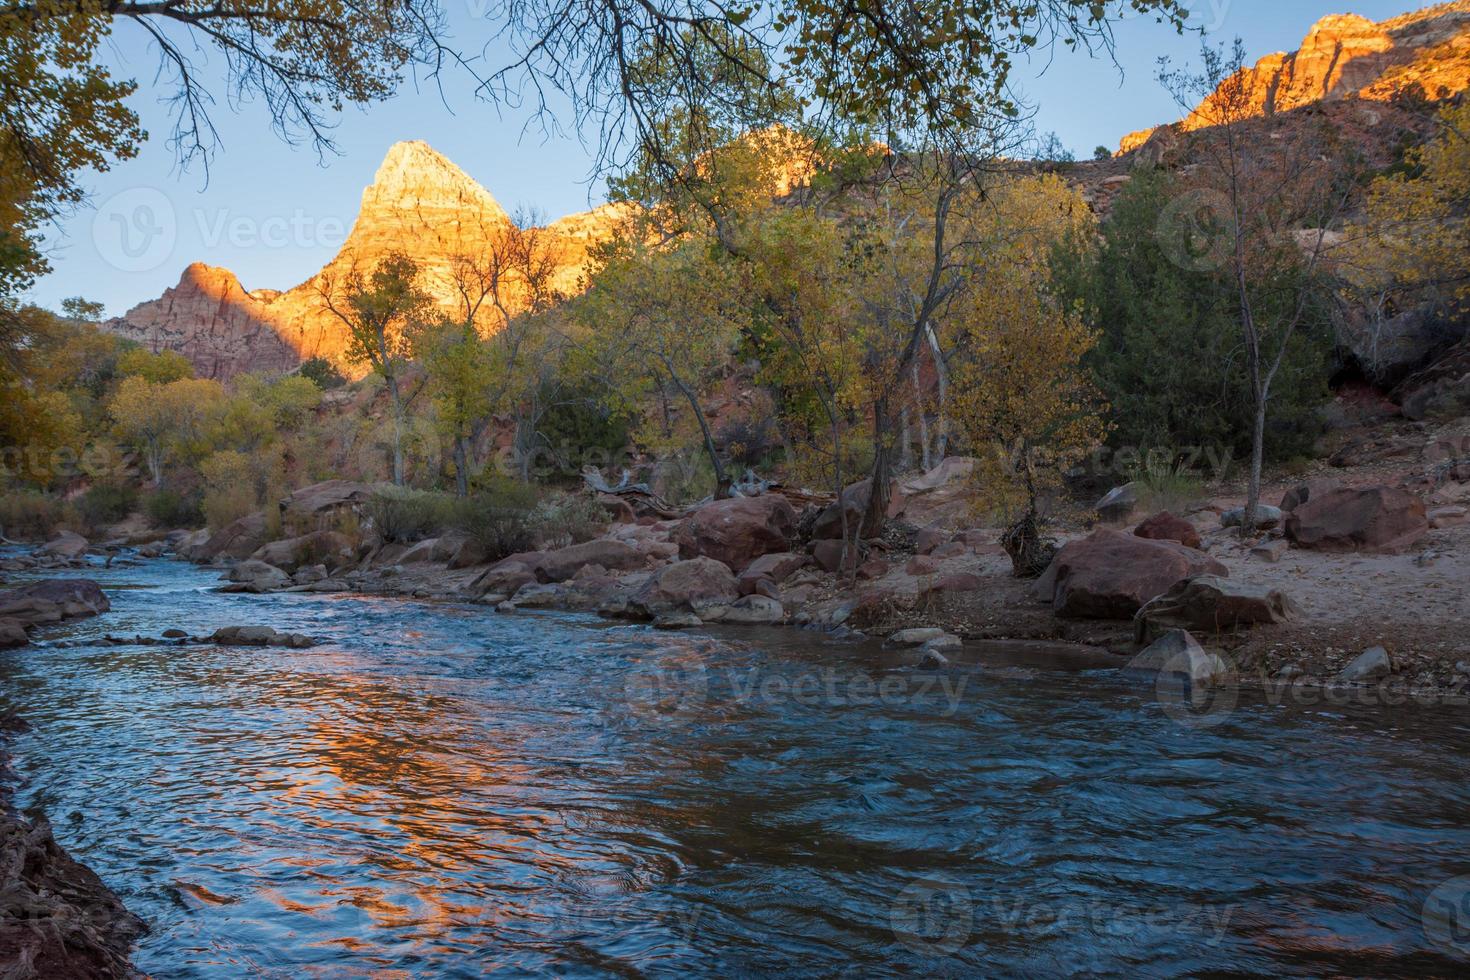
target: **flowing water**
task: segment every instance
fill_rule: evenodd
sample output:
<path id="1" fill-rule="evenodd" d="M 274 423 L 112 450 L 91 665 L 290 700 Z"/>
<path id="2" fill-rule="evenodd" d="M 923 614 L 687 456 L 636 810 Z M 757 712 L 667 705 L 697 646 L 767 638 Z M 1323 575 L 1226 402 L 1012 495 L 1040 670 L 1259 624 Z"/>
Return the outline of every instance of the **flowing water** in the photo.
<path id="1" fill-rule="evenodd" d="M 214 594 L 214 575 L 178 563 L 94 571 L 114 602 L 110 615 L 49 631 L 45 640 L 262 623 L 323 638 L 315 649 L 42 645 L 0 656 L 0 706 L 20 712 L 34 729 L 13 739 L 20 805 L 44 808 L 60 840 L 152 925 L 134 961 L 156 977 L 387 977 L 513 975 L 1264 974 L 1463 974 L 1469 953 L 1470 831 L 1466 708 L 1285 707 L 1248 695 L 1208 726 L 1188 723 L 1147 684 L 1084 660 L 982 649 L 979 667 L 935 676 L 914 671 L 875 646 L 829 643 L 801 631 L 679 636 L 568 615 L 495 615 L 486 608 L 341 596 Z"/>

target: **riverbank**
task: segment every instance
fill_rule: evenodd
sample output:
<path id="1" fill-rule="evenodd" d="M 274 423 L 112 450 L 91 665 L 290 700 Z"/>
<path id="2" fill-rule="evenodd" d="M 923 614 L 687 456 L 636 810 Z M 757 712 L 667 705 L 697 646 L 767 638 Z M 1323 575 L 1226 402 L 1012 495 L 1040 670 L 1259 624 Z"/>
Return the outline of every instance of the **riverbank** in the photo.
<path id="1" fill-rule="evenodd" d="M 130 951 L 136 939 L 147 930 L 143 920 L 132 914 L 92 870 L 73 859 L 56 841 L 45 818 L 29 818 L 14 811 L 7 741 L 13 733 L 25 730 L 25 721 L 13 715 L 0 716 L 0 974 L 8 978 L 44 978 L 48 980 L 110 980 L 138 976 L 129 965 Z"/>

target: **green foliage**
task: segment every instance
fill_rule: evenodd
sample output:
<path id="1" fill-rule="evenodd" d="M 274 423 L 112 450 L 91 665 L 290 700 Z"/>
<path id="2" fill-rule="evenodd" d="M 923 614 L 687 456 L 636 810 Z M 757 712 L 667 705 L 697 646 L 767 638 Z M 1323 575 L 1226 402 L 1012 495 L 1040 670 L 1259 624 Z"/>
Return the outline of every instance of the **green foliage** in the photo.
<path id="1" fill-rule="evenodd" d="M 584 383 L 574 385 L 553 399 L 538 423 L 537 430 L 540 437 L 565 464 L 576 470 L 577 457 L 613 460 L 619 458 L 630 444 L 632 421 L 624 410 L 612 406 L 591 386 Z"/>
<path id="2" fill-rule="evenodd" d="M 162 384 L 193 377 L 194 371 L 191 363 L 181 354 L 172 350 L 164 350 L 157 353 L 152 353 L 142 348 L 132 348 L 123 353 L 118 359 L 116 369 L 118 374 L 124 377 L 138 377 L 153 383 Z"/>
<path id="3" fill-rule="evenodd" d="M 154 525 L 167 528 L 197 528 L 205 523 L 200 498 L 171 489 L 160 489 L 148 494 L 144 499 L 143 511 Z"/>
<path id="4" fill-rule="evenodd" d="M 535 506 L 532 522 L 542 547 L 559 547 L 592 540 L 600 535 L 609 522 L 607 510 L 587 493 L 561 493 L 549 497 Z"/>
<path id="5" fill-rule="evenodd" d="M 1113 154 L 1109 147 L 1102 145 L 1098 145 L 1093 152 L 1093 159 L 1096 161 L 1103 161 L 1111 159 Z"/>
<path id="6" fill-rule="evenodd" d="M 440 493 L 397 487 L 384 487 L 375 490 L 365 503 L 362 510 L 385 542 L 402 543 L 414 542 L 435 536 L 454 522 L 454 498 Z"/>
<path id="7" fill-rule="evenodd" d="M 1102 335 L 1088 362 L 1111 409 L 1109 444 L 1117 449 L 1222 449 L 1241 457 L 1250 454 L 1254 408 L 1236 317 L 1235 294 L 1220 269 L 1200 269 L 1159 233 L 1160 216 L 1182 190 L 1171 176 L 1157 171 L 1139 171 L 1119 195 L 1097 241 L 1076 236 L 1056 252 L 1053 264 L 1054 287 L 1063 298 L 1081 305 L 1090 324 Z M 1274 389 L 1266 448 L 1271 458 L 1287 458 L 1308 450 L 1320 432 L 1318 409 L 1326 401 L 1330 331 L 1324 310 L 1292 338 Z M 1295 296 L 1285 283 L 1263 291 L 1264 315 L 1270 315 L 1270 305 L 1290 302 Z"/>
<path id="8" fill-rule="evenodd" d="M 1203 481 L 1180 461 L 1164 453 L 1152 453 L 1142 457 L 1139 462 L 1127 475 L 1129 480 L 1137 484 L 1140 489 L 1139 498 L 1143 510 L 1152 513 L 1167 511 L 1177 514 L 1205 496 Z"/>
<path id="9" fill-rule="evenodd" d="M 449 500 L 450 526 L 467 534 L 485 549 L 488 560 L 495 561 L 517 552 L 532 550 L 536 543 L 536 492 L 533 487 L 508 481 L 496 481 L 494 486 L 458 500 Z"/>
<path id="10" fill-rule="evenodd" d="M 314 357 L 303 362 L 298 370 L 300 376 L 313 382 L 320 391 L 329 391 L 343 386 L 347 380 L 331 361 L 322 357 Z"/>
<path id="11" fill-rule="evenodd" d="M 138 497 L 136 489 L 125 484 L 108 482 L 93 485 L 74 502 L 79 514 L 89 527 L 96 528 L 115 523 L 127 517 L 137 507 Z"/>

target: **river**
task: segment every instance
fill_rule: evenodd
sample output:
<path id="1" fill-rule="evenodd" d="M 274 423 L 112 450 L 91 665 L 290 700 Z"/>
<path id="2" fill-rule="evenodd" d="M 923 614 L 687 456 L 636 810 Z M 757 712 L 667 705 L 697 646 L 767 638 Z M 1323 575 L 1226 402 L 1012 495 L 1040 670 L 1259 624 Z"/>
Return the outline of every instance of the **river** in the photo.
<path id="1" fill-rule="evenodd" d="M 1470 961 L 1470 861 L 1469 710 L 1278 704 L 1250 692 L 1209 724 L 1191 723 L 1140 679 L 1079 659 L 984 647 L 975 666 L 933 675 L 913 670 L 876 645 L 832 642 L 799 630 L 681 635 L 564 614 L 497 615 L 486 608 L 351 596 L 217 594 L 214 573 L 158 560 L 134 568 L 93 569 L 114 603 L 111 614 L 41 633 L 42 644 L 0 656 L 0 702 L 34 726 L 13 739 L 19 805 L 44 808 L 59 840 L 152 925 L 134 954 L 137 967 L 160 978 L 547 975 L 930 975 L 1463 973 Z M 315 649 L 46 645 L 44 641 L 215 627 L 258 623 L 322 638 Z"/>

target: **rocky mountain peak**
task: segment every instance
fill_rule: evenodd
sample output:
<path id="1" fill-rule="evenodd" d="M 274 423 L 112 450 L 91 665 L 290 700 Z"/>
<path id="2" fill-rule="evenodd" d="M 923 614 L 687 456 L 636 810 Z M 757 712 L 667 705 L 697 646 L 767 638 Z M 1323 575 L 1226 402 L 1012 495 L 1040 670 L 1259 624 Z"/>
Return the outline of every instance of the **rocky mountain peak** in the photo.
<path id="1" fill-rule="evenodd" d="M 487 190 L 447 158 L 421 140 L 398 142 L 390 147 L 376 173 L 372 184 L 365 188 L 362 199 L 362 212 L 367 213 L 385 210 L 397 211 L 424 208 L 443 208 L 470 209 L 500 220 L 510 220 L 503 208 Z"/>
<path id="2" fill-rule="evenodd" d="M 1470 87 L 1470 0 L 1454 0 L 1377 23 L 1353 13 L 1327 15 L 1314 23 L 1296 52 L 1276 52 L 1241 70 L 1259 116 L 1291 111 L 1316 102 L 1355 98 L 1383 103 L 1417 85 L 1429 98 L 1441 98 Z M 1187 132 L 1211 125 L 1210 99 L 1173 127 Z M 1121 141 L 1119 155 L 1140 148 L 1162 127 L 1157 127 L 1129 134 Z"/>

